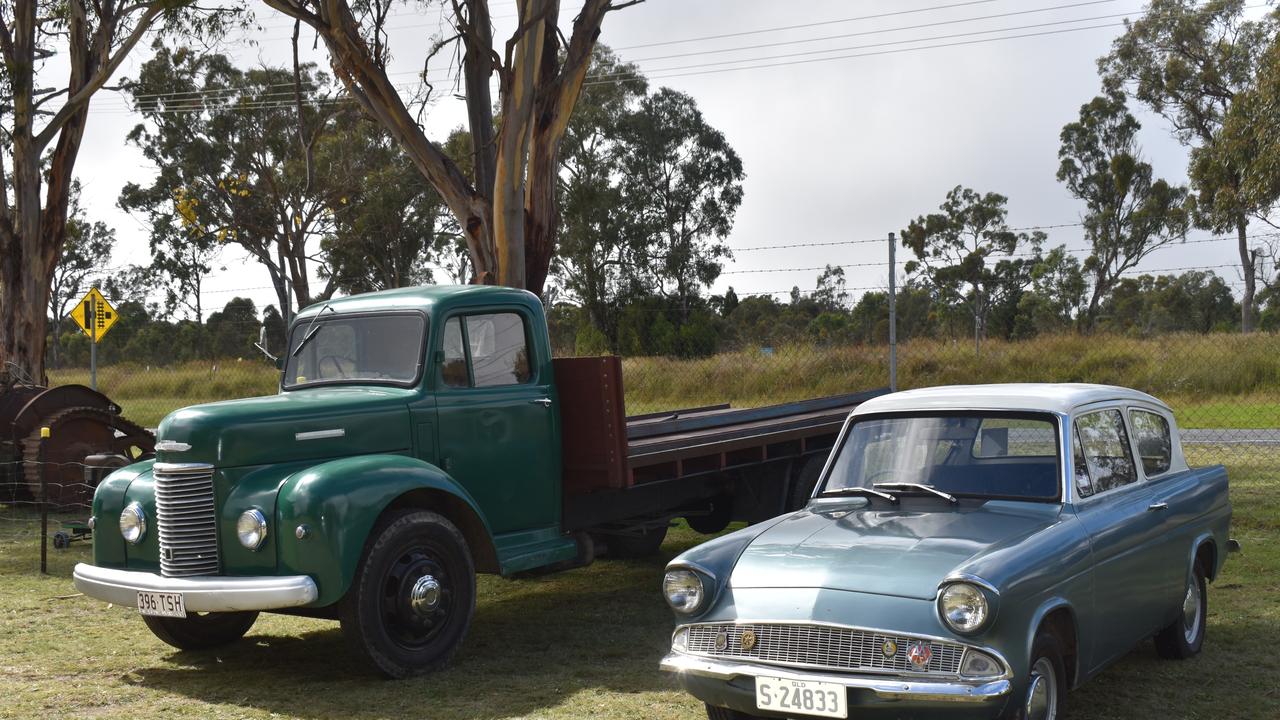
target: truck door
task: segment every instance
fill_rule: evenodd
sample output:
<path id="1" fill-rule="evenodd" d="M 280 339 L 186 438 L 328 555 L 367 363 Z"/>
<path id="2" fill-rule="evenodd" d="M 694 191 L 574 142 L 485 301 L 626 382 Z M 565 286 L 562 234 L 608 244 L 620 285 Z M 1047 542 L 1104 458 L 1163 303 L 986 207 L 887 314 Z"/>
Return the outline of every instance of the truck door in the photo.
<path id="1" fill-rule="evenodd" d="M 540 376 L 539 368 L 550 366 L 546 359 L 534 356 L 540 346 L 532 341 L 530 316 L 518 307 L 453 314 L 446 319 L 435 348 L 439 453 L 442 468 L 463 485 L 478 502 L 496 534 L 558 525 L 560 508 L 560 452 L 553 378 Z"/>

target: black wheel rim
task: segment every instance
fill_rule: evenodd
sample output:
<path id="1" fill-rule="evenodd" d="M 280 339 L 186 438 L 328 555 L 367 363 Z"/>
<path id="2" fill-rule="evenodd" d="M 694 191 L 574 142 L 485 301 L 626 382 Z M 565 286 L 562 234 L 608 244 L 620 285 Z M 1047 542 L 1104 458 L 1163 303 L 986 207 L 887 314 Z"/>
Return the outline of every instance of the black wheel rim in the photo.
<path id="1" fill-rule="evenodd" d="M 405 650 L 420 651 L 429 647 L 446 629 L 455 615 L 456 594 L 452 587 L 451 576 L 439 555 L 427 547 L 415 546 L 404 551 L 388 566 L 381 583 L 380 608 L 386 631 L 391 641 Z M 422 602 L 422 588 L 429 585 L 435 590 L 434 602 Z M 415 603 L 415 588 L 419 602 Z"/>

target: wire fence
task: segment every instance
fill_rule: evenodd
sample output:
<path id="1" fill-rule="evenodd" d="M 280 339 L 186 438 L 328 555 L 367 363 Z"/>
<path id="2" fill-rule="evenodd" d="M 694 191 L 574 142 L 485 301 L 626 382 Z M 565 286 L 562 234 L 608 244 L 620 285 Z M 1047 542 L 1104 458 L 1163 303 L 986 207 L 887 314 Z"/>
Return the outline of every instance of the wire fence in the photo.
<path id="1" fill-rule="evenodd" d="M 1223 332 L 1138 335 L 1104 334 L 1083 335 L 1069 332 L 1019 340 L 984 339 L 976 348 L 973 337 L 911 338 L 897 344 L 897 381 L 899 390 L 937 385 L 1006 382 L 1084 382 L 1120 385 L 1148 392 L 1171 405 L 1178 420 L 1186 455 L 1193 465 L 1224 463 L 1231 472 L 1246 472 L 1269 481 L 1280 481 L 1280 334 Z M 627 357 L 623 363 L 627 414 L 640 414 L 727 403 L 736 407 L 752 407 L 888 386 L 890 349 L 886 343 L 819 342 L 784 339 L 774 344 L 748 343 L 703 357 Z M 31 438 L 0 439 L 0 568 L 68 573 L 75 560 L 88 558 L 85 524 L 94 486 L 103 471 L 80 462 L 41 462 L 31 456 Z M 168 412 L 197 403 L 277 393 L 280 372 L 261 359 L 193 361 L 166 366 L 118 364 L 98 368 L 98 389 L 120 406 L 122 417 L 153 430 Z M 87 369 L 54 372 L 54 383 L 86 382 Z"/>

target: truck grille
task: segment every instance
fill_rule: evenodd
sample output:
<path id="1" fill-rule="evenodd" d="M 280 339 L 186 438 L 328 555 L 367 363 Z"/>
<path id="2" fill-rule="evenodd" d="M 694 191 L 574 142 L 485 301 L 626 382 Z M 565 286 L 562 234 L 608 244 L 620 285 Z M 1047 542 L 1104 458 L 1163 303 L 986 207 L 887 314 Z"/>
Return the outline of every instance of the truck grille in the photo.
<path id="1" fill-rule="evenodd" d="M 213 487 L 214 466 L 191 463 L 156 463 L 153 468 L 161 574 L 168 577 L 217 574 L 219 567 L 215 503 Z"/>
<path id="2" fill-rule="evenodd" d="M 927 639 L 933 654 L 925 670 L 917 670 L 908 659 L 909 644 L 922 639 L 903 635 L 844 627 L 808 624 L 751 624 L 714 623 L 689 626 L 688 653 L 700 655 L 746 659 L 766 663 L 828 670 L 958 676 L 964 650 L 962 645 Z M 751 649 L 744 649 L 742 639 L 746 631 L 754 633 L 755 641 Z M 894 652 L 886 657 L 884 651 L 888 640 Z"/>

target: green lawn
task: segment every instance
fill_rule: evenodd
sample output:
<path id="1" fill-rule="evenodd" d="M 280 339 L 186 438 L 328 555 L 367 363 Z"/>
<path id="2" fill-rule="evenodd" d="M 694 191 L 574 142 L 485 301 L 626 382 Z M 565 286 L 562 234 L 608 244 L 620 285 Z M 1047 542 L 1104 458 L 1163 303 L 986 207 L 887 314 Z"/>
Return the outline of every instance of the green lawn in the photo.
<path id="1" fill-rule="evenodd" d="M 72 564 L 89 556 L 85 545 L 51 553 L 51 577 L 37 575 L 37 531 L 28 517 L 0 507 L 0 695 L 0 718 L 361 718 L 406 717 L 462 719 L 515 718 L 702 718 L 700 707 L 656 669 L 673 622 L 657 591 L 664 561 L 703 538 L 682 527 L 672 532 L 660 557 L 645 561 L 601 561 L 590 567 L 547 577 L 514 581 L 483 577 L 473 630 L 451 669 L 428 677 L 393 683 L 371 676 L 349 661 L 335 623 L 265 615 L 241 644 L 217 652 L 181 653 L 155 640 L 130 608 L 111 607 L 76 595 L 68 578 Z M 1149 641 L 1067 699 L 1067 719 L 1280 718 L 1280 658 L 1274 650 L 1280 634 L 1280 495 L 1260 464 L 1233 467 L 1234 535 L 1244 543 L 1244 554 L 1233 556 L 1210 592 L 1209 632 L 1203 656 L 1179 663 L 1159 660 Z"/>

